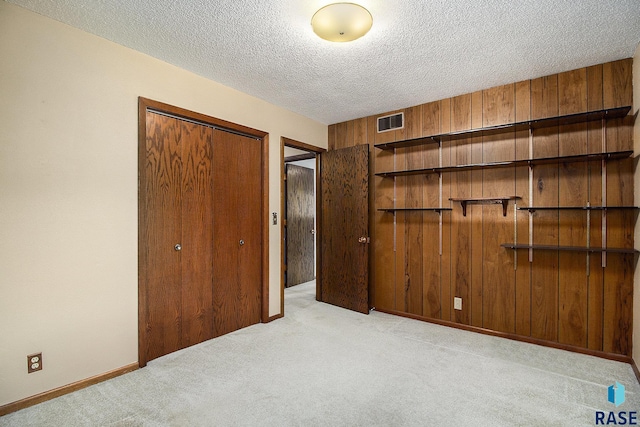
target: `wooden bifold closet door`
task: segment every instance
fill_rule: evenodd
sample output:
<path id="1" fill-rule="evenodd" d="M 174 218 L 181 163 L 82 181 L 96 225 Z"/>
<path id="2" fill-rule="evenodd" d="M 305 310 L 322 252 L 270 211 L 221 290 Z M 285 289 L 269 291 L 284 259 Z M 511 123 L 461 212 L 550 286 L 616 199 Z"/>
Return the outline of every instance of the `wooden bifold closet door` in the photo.
<path id="1" fill-rule="evenodd" d="M 141 162 L 140 179 L 140 295 L 141 313 L 140 364 L 169 353 L 255 323 L 260 321 L 262 266 L 262 231 L 260 218 L 262 198 L 261 169 L 261 141 L 234 134 L 203 125 L 148 111 L 146 112 L 146 158 Z"/>

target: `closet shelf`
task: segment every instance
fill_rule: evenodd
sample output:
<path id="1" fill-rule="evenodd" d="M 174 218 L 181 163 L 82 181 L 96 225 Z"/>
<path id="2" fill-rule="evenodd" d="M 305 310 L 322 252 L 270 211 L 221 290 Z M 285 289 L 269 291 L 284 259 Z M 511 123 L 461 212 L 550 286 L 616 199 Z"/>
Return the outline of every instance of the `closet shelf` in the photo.
<path id="1" fill-rule="evenodd" d="M 393 142 L 375 144 L 374 146 L 382 150 L 391 150 L 397 148 L 405 148 L 430 144 L 438 144 L 444 139 L 448 139 L 463 138 L 471 136 L 480 136 L 513 130 L 514 131 L 536 129 L 561 125 L 565 125 L 620 118 L 626 116 L 631 109 L 631 106 L 626 106 L 609 109 L 605 109 L 589 112 L 550 117 L 549 118 L 530 120 L 513 123 L 467 130 L 445 133 L 424 137 Z"/>
<path id="2" fill-rule="evenodd" d="M 530 212 L 534 212 L 537 210 L 584 210 L 588 211 L 593 210 L 639 210 L 640 208 L 636 206 L 559 206 L 555 207 L 547 206 L 533 206 L 529 207 L 517 207 L 518 210 L 525 210 Z"/>
<path id="3" fill-rule="evenodd" d="M 431 211 L 435 212 L 450 211 L 452 210 L 452 208 L 440 207 L 428 207 L 426 208 L 379 208 L 376 210 L 381 211 L 388 212 L 392 213 L 398 211 Z"/>
<path id="4" fill-rule="evenodd" d="M 502 243 L 502 247 L 516 250 L 521 249 L 547 250 L 558 251 L 566 251 L 583 252 L 598 253 L 607 252 L 612 253 L 635 254 L 640 252 L 632 248 L 613 248 L 591 247 L 569 246 L 547 245 L 538 245 L 534 244 L 532 245 L 524 244 Z"/>
<path id="5" fill-rule="evenodd" d="M 508 204 L 509 200 L 518 200 L 522 198 L 519 196 L 506 196 L 504 197 L 497 197 L 475 198 L 449 198 L 450 201 L 458 202 L 462 205 L 463 216 L 466 216 L 466 211 L 467 205 L 472 204 L 501 204 L 503 208 L 503 216 L 506 216 Z"/>
<path id="6" fill-rule="evenodd" d="M 530 166 L 546 164 L 581 162 L 597 160 L 611 160 L 627 158 L 634 154 L 632 150 L 622 151 L 579 155 L 563 156 L 528 159 L 498 162 L 493 162 L 450 166 L 409 170 L 382 172 L 374 174 L 385 178 L 390 177 L 431 174 L 482 169 L 489 168 L 501 168 L 521 166 Z"/>

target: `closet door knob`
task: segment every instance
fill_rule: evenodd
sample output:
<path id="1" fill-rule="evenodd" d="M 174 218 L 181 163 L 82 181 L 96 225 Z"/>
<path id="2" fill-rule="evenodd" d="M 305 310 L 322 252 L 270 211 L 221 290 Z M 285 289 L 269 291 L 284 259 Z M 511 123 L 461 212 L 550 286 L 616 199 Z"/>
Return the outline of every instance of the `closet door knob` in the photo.
<path id="1" fill-rule="evenodd" d="M 246 243 L 245 242 L 244 240 L 240 240 L 239 242 L 240 246 L 242 246 Z"/>
<path id="2" fill-rule="evenodd" d="M 181 246 L 180 244 L 176 244 L 174 247 L 175 251 L 179 251 L 181 250 Z"/>

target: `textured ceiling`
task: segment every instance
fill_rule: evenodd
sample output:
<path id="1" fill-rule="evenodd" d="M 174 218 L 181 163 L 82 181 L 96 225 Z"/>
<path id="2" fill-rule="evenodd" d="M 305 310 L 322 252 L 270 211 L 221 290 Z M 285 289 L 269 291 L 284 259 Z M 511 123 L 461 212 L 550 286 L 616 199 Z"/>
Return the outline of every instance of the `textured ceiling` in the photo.
<path id="1" fill-rule="evenodd" d="M 330 124 L 470 92 L 490 87 L 632 56 L 640 39 L 640 0 L 361 0 L 361 4 L 369 9 L 374 19 L 373 29 L 364 38 L 345 44 L 327 42 L 317 37 L 310 28 L 310 19 L 316 10 L 331 1 L 304 0 L 8 0 L 18 5 L 152 56 L 326 124 Z"/>

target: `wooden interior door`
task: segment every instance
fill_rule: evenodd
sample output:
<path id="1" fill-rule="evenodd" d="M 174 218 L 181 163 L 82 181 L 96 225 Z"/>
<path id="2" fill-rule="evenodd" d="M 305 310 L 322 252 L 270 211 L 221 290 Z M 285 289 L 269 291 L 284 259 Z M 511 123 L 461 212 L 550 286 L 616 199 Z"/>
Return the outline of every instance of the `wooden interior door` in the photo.
<path id="1" fill-rule="evenodd" d="M 314 240 L 315 226 L 314 221 L 315 203 L 314 186 L 315 174 L 312 169 L 287 163 L 286 168 L 286 286 L 289 287 L 308 282 L 315 278 L 314 269 Z"/>
<path id="2" fill-rule="evenodd" d="M 150 360 L 196 343 L 212 338 L 213 329 L 212 318 L 212 193 L 211 128 L 147 111 L 146 116 L 146 138 L 144 168 L 141 173 L 140 259 L 141 279 L 146 281 L 141 287 L 140 303 L 146 316 L 140 316 L 146 336 L 140 343 L 140 358 L 143 365 Z"/>
<path id="3" fill-rule="evenodd" d="M 368 206 L 369 184 L 369 148 L 365 144 L 321 153 L 321 226 L 320 241 L 321 301 L 363 313 L 369 313 L 369 237 Z"/>
<path id="4" fill-rule="evenodd" d="M 260 140 L 215 129 L 213 141 L 213 161 L 215 173 L 213 178 L 214 200 L 213 236 L 215 243 L 213 251 L 214 299 L 214 335 L 218 336 L 260 322 L 261 317 L 262 249 L 262 223 L 261 218 L 263 194 L 262 175 L 262 148 Z"/>

